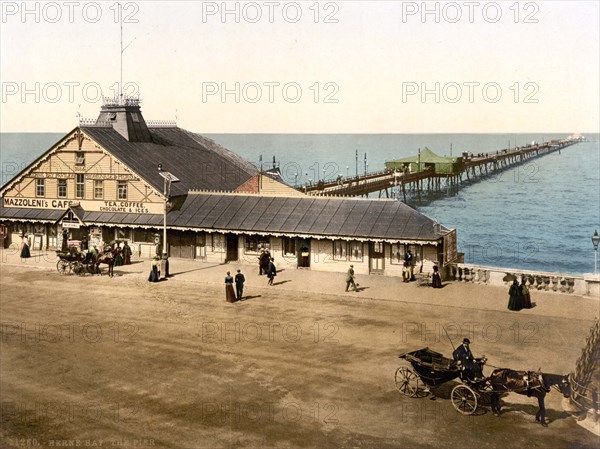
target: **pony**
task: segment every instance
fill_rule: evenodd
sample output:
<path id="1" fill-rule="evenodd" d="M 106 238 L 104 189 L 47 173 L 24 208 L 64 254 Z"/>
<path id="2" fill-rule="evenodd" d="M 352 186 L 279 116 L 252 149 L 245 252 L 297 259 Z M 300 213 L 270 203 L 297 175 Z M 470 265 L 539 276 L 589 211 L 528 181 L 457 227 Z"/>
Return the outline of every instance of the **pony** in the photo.
<path id="1" fill-rule="evenodd" d="M 100 254 L 96 257 L 95 264 L 95 274 L 102 274 L 100 268 L 100 264 L 104 264 L 108 265 L 108 273 L 109 277 L 114 277 L 114 265 L 116 256 L 120 251 L 119 247 L 111 251 L 105 251 L 104 253 Z"/>
<path id="2" fill-rule="evenodd" d="M 552 387 L 561 392 L 564 397 L 569 397 L 571 393 L 570 380 L 570 375 L 563 375 L 526 371 L 517 371 L 505 368 L 501 368 L 493 371 L 489 378 L 489 382 L 493 390 L 491 394 L 491 405 L 492 411 L 496 416 L 500 415 L 501 404 L 499 399 L 502 393 L 513 392 L 531 397 L 532 396 L 538 399 L 539 410 L 536 414 L 536 420 L 546 427 L 544 398 L 549 393 Z"/>

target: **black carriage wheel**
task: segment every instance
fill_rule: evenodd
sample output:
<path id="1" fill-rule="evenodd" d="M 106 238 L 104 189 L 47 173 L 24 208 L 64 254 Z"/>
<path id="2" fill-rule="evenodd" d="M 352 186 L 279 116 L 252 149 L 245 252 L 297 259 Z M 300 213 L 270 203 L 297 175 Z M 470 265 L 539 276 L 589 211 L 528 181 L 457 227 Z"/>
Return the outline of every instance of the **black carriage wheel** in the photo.
<path id="1" fill-rule="evenodd" d="M 477 395 L 471 388 L 466 385 L 459 385 L 454 387 L 451 393 L 451 397 L 452 403 L 455 409 L 460 413 L 466 415 L 471 415 L 476 411 L 477 407 Z"/>
<path id="2" fill-rule="evenodd" d="M 85 274 L 85 266 L 81 263 L 77 261 L 73 263 L 73 272 L 78 275 L 81 276 Z"/>
<path id="3" fill-rule="evenodd" d="M 96 274 L 95 265 L 95 263 L 91 262 L 89 262 L 86 266 L 87 271 L 91 274 Z"/>
<path id="4" fill-rule="evenodd" d="M 478 387 L 476 391 L 478 398 L 478 403 L 485 405 L 491 405 L 492 399 L 493 388 L 490 383 L 486 381 L 486 382 Z"/>
<path id="5" fill-rule="evenodd" d="M 423 384 L 419 376 L 407 367 L 400 367 L 396 370 L 395 377 L 395 382 L 398 389 L 401 393 L 407 396 L 412 397 L 416 397 L 423 394 Z"/>
<path id="6" fill-rule="evenodd" d="M 57 270 L 60 274 L 65 275 L 69 273 L 70 269 L 70 264 L 66 261 L 62 259 L 60 259 L 57 263 Z"/>

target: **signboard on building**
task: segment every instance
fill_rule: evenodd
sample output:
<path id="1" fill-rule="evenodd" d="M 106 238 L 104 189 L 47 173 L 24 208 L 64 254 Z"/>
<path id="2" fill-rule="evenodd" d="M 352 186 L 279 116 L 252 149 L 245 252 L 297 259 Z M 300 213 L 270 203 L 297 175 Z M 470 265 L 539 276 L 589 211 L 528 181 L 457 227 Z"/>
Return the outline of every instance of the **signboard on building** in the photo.
<path id="1" fill-rule="evenodd" d="M 453 230 L 444 235 L 443 240 L 443 264 L 444 266 L 456 260 L 458 256 L 457 249 L 457 243 L 456 230 Z"/>

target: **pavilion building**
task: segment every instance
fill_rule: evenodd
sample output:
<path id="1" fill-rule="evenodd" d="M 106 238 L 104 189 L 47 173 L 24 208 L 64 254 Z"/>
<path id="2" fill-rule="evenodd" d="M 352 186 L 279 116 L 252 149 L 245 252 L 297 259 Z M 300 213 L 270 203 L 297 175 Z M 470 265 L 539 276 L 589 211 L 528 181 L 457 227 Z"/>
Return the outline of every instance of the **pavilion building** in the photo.
<path id="1" fill-rule="evenodd" d="M 83 121 L 1 188 L 0 229 L 5 245 L 20 245 L 21 235 L 27 235 L 33 250 L 53 250 L 61 248 L 65 228 L 71 245 L 86 238 L 91 246 L 114 241 L 128 241 L 136 257 L 148 258 L 156 254 L 161 244 L 166 203 L 169 256 L 215 262 L 257 263 L 260 250 L 268 248 L 280 268 L 304 268 L 343 272 L 353 263 L 356 272 L 401 275 L 405 251 L 411 249 L 419 270 L 430 271 L 434 261 L 443 266 L 456 259 L 456 233 L 400 202 L 393 200 L 307 196 L 276 178 L 263 173 L 252 164 L 212 140 L 167 122 L 146 122 L 141 113 L 139 100 L 119 98 L 105 102 L 96 121 Z M 161 171 L 173 173 L 179 180 L 167 190 Z"/>

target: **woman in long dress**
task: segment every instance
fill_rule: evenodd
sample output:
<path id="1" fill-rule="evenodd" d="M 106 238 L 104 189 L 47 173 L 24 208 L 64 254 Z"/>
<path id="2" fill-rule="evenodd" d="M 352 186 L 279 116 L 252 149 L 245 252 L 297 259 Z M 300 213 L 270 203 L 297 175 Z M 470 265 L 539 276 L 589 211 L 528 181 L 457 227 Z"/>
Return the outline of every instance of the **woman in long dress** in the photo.
<path id="1" fill-rule="evenodd" d="M 21 252 L 20 257 L 23 258 L 28 258 L 30 257 L 30 253 L 28 237 L 24 234 L 22 238 L 21 248 Z"/>
<path id="2" fill-rule="evenodd" d="M 159 260 L 160 260 L 158 256 L 155 256 L 151 262 L 151 270 L 149 276 L 148 281 L 153 282 L 159 282 L 159 272 L 158 268 L 159 264 Z"/>
<path id="3" fill-rule="evenodd" d="M 526 279 L 522 278 L 520 286 L 520 293 L 522 301 L 522 308 L 528 309 L 532 308 L 529 289 L 526 285 Z"/>
<path id="4" fill-rule="evenodd" d="M 432 287 L 435 288 L 442 288 L 442 283 L 441 278 L 437 264 L 434 264 L 433 266 L 432 283 Z"/>
<path id="5" fill-rule="evenodd" d="M 509 290 L 509 299 L 508 308 L 509 310 L 518 311 L 522 309 L 521 297 L 520 292 L 520 288 L 516 279 L 515 278 Z"/>
<path id="6" fill-rule="evenodd" d="M 230 303 L 236 302 L 236 295 L 234 290 L 233 285 L 234 280 L 229 271 L 228 270 L 226 278 L 225 276 L 226 294 L 226 301 Z"/>

